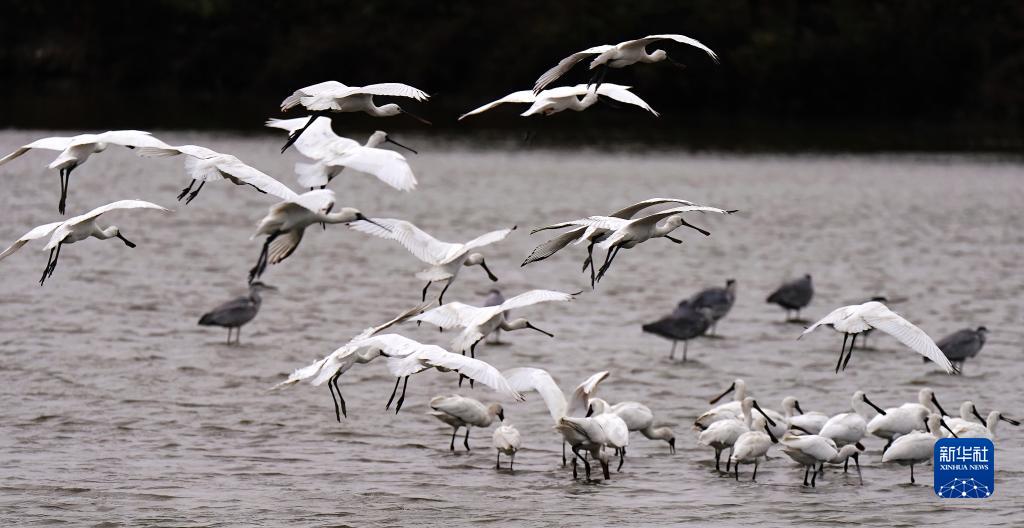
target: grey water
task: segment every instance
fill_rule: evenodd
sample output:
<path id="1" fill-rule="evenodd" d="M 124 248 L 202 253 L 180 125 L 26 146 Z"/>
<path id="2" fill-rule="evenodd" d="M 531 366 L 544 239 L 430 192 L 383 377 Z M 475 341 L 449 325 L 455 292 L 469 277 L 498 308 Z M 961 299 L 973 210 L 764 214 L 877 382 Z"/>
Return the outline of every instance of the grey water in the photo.
<path id="1" fill-rule="evenodd" d="M 969 397 L 983 410 L 1024 416 L 1021 376 L 1024 233 L 1024 167 L 1017 161 L 981 156 L 921 155 L 743 155 L 646 149 L 642 144 L 609 151 L 484 146 L 400 137 L 421 154 L 406 154 L 420 182 L 416 191 L 400 194 L 368 176 L 347 171 L 331 184 L 341 206 L 356 206 L 369 216 L 408 219 L 442 240 L 461 242 L 493 229 L 519 226 L 507 240 L 483 250 L 507 297 L 534 287 L 583 292 L 574 303 L 537 306 L 520 312 L 556 338 L 529 331 L 502 334 L 508 345 L 478 347 L 477 356 L 501 369 L 523 366 L 545 367 L 566 390 L 598 370 L 612 371 L 598 395 L 612 402 L 638 399 L 676 432 L 678 453 L 634 433 L 624 468 L 606 481 L 575 480 L 561 464 L 561 441 L 539 396 L 504 408 L 525 439 L 513 473 L 495 470 L 489 430 L 472 430 L 470 451 L 449 452 L 450 428 L 426 414 L 430 397 L 453 392 L 492 401 L 485 388 L 457 388 L 457 375 L 427 372 L 412 378 L 401 415 L 383 411 L 393 384 L 382 361 L 358 366 L 340 380 L 350 416 L 337 424 L 327 388 L 304 385 L 267 391 L 291 372 L 419 301 L 421 263 L 394 242 L 368 237 L 339 225 L 310 228 L 295 254 L 263 275 L 280 293 L 266 295 L 260 315 L 241 331 L 241 346 L 224 345 L 225 329 L 196 326 L 202 313 L 245 290 L 245 277 L 261 246 L 249 237 L 273 200 L 250 189 L 214 181 L 187 207 L 173 199 L 188 182 L 180 158 L 142 159 L 116 146 L 90 159 L 70 177 L 69 216 L 117 199 L 140 198 L 173 208 L 175 212 L 131 211 L 107 215 L 138 248 L 91 240 L 64 247 L 57 271 L 43 288 L 36 284 L 47 259 L 38 240 L 0 264 L 0 525 L 175 526 L 584 525 L 737 525 L 1018 526 L 1024 481 L 1024 431 L 1002 423 L 997 440 L 995 494 L 990 500 L 944 501 L 933 494 L 930 465 L 917 466 L 917 485 L 910 485 L 908 468 L 880 463 L 881 439 L 866 439 L 862 487 L 854 475 L 830 468 L 815 490 L 800 486 L 804 472 L 775 448 L 753 482 L 745 465 L 738 481 L 714 471 L 712 450 L 698 446 L 692 422 L 735 377 L 743 378 L 762 406 L 779 409 L 782 397 L 794 394 L 806 411 L 844 412 L 857 388 L 885 407 L 915 400 L 918 389 L 930 386 L 950 413 Z M 826 329 L 797 341 L 801 328 L 763 300 L 778 284 L 808 272 L 818 290 L 805 318 L 879 294 L 903 300 L 891 306 L 937 339 L 962 327 L 988 326 L 991 340 L 960 377 L 947 376 L 890 338 L 875 334 L 842 375 L 832 373 L 842 338 Z M 712 236 L 681 229 L 682 246 L 658 239 L 622 253 L 595 292 L 580 267 L 585 251 L 580 245 L 521 269 L 520 262 L 544 238 L 530 228 L 616 209 L 657 195 L 741 210 L 731 217 L 694 217 Z M 56 153 L 34 151 L 0 168 L 0 246 L 38 225 L 57 220 L 58 176 L 44 167 Z M 731 278 L 738 280 L 738 301 L 718 327 L 719 337 L 691 341 L 688 363 L 668 361 L 669 342 L 639 331 L 691 293 Z M 176 133 L 157 134 L 170 143 L 197 143 L 237 156 L 292 186 L 295 153 L 278 154 L 283 137 Z M 466 268 L 445 298 L 478 305 L 492 285 L 480 268 Z M 446 345 L 453 334 L 408 324 L 396 330 L 424 342 Z M 0 134 L 3 153 L 48 133 L 9 130 Z"/>

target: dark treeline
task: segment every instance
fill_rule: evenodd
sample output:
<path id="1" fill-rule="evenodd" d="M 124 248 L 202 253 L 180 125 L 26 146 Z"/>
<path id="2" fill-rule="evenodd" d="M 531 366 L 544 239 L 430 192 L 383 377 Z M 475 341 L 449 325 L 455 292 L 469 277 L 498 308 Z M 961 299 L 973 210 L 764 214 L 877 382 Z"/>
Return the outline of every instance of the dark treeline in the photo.
<path id="1" fill-rule="evenodd" d="M 388 81 L 406 82 L 435 95 L 429 104 L 409 106 L 435 123 L 434 128 L 502 135 L 541 127 L 550 136 L 569 136 L 599 130 L 611 136 L 649 137 L 698 147 L 773 148 L 917 148 L 1015 150 L 1022 147 L 1021 123 L 1024 116 L 1024 2 L 911 0 L 733 0 L 594 2 L 575 0 L 505 2 L 236 0 L 67 1 L 5 0 L 0 25 L 0 126 L 79 129 L 136 128 L 190 128 L 259 129 L 267 116 L 279 116 L 278 102 L 296 88 L 331 78 L 354 85 Z M 700 51 L 673 43 L 658 45 L 689 67 L 682 71 L 666 63 L 611 71 L 605 81 L 628 84 L 664 115 L 658 120 L 632 108 L 596 108 L 584 113 L 528 120 L 516 117 L 525 107 L 501 109 L 458 124 L 455 120 L 460 113 L 515 90 L 530 88 L 539 74 L 569 53 L 600 43 L 612 43 L 653 33 L 684 33 L 716 49 L 723 62 L 716 66 Z M 345 121 L 361 128 L 415 129 L 422 125 L 398 116 L 382 124 L 347 115 Z M 585 82 L 589 74 L 581 66 L 565 82 Z"/>

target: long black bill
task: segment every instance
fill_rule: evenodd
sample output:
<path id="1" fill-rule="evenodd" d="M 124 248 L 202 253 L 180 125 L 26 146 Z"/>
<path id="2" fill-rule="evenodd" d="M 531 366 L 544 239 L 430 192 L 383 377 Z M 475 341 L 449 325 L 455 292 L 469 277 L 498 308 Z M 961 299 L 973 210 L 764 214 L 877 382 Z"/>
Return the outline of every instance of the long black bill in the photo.
<path id="1" fill-rule="evenodd" d="M 287 141 L 281 150 L 281 153 L 284 153 L 290 146 L 294 144 L 297 140 L 308 128 L 317 118 L 322 116 L 325 113 L 319 112 L 311 115 L 309 119 L 306 124 L 302 128 L 295 132 L 289 135 L 289 137 Z"/>
<path id="2" fill-rule="evenodd" d="M 485 271 L 488 275 L 489 279 L 493 282 L 497 282 L 499 279 L 492 272 L 488 267 L 485 261 L 481 261 L 480 265 Z"/>
<path id="3" fill-rule="evenodd" d="M 538 328 L 529 323 L 525 325 L 529 328 L 539 332 L 553 338 L 554 336 L 553 334 Z"/>
<path id="4" fill-rule="evenodd" d="M 939 403 L 936 397 L 933 392 L 931 399 L 932 402 L 940 412 L 941 416 L 949 416 Z"/>
<path id="5" fill-rule="evenodd" d="M 1020 421 L 1009 418 L 1005 416 L 1000 415 L 1000 420 L 1004 421 L 1014 426 L 1018 426 L 1022 423 Z"/>
<path id="6" fill-rule="evenodd" d="M 135 248 L 136 244 L 128 240 L 119 233 L 115 236 L 124 242 L 124 244 L 130 248 Z"/>
<path id="7" fill-rule="evenodd" d="M 684 225 L 693 229 L 696 230 L 701 233 L 705 236 L 711 236 L 710 232 L 697 226 L 690 224 L 684 220 L 682 220 L 682 225 Z"/>
<path id="8" fill-rule="evenodd" d="M 418 153 L 417 151 L 398 142 L 394 140 L 389 137 L 385 137 L 385 142 L 388 142 L 407 150 L 415 154 L 419 154 Z"/>
<path id="9" fill-rule="evenodd" d="M 770 428 L 768 423 L 766 423 L 764 427 L 765 431 L 766 431 L 770 438 L 772 443 L 778 443 L 778 440 L 772 432 Z M 775 425 L 773 422 L 771 425 Z"/>
<path id="10" fill-rule="evenodd" d="M 401 110 L 400 110 L 403 114 L 407 115 L 419 121 L 424 124 L 428 125 L 432 125 L 433 124 L 429 121 L 403 109 Z"/>
<path id="11" fill-rule="evenodd" d="M 865 396 L 867 395 L 863 396 L 863 401 L 874 409 L 880 414 L 883 415 L 887 415 L 886 411 L 875 404 L 870 400 Z"/>
<path id="12" fill-rule="evenodd" d="M 388 232 L 393 231 L 389 228 L 376 222 L 360 213 L 356 215 L 357 221 L 364 221 L 375 225 Z"/>
<path id="13" fill-rule="evenodd" d="M 947 430 L 954 438 L 958 438 L 958 437 L 948 425 L 944 420 L 940 420 L 940 422 L 941 426 Z"/>
<path id="14" fill-rule="evenodd" d="M 710 404 L 714 404 L 723 398 L 735 389 L 735 381 L 725 391 L 718 396 L 714 398 L 709 401 Z"/>
<path id="15" fill-rule="evenodd" d="M 776 425 L 775 421 L 770 418 L 760 407 L 758 403 L 755 400 L 753 403 L 753 407 L 766 419 L 767 423 L 773 427 L 777 426 Z"/>
<path id="16" fill-rule="evenodd" d="M 983 417 L 979 412 L 976 407 L 977 406 L 972 405 L 972 414 L 983 424 L 987 423 L 986 422 L 986 418 Z"/>
<path id="17" fill-rule="evenodd" d="M 797 412 L 802 415 L 804 413 L 801 408 L 798 401 L 794 401 L 794 406 Z"/>

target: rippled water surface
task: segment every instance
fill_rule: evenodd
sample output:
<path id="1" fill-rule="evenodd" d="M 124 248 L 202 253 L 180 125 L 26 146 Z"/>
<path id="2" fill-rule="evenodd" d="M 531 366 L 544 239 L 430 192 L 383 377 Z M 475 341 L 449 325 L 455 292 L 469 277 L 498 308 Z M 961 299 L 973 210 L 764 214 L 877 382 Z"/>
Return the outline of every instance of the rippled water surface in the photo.
<path id="1" fill-rule="evenodd" d="M 208 185 L 189 207 L 173 200 L 186 181 L 180 159 L 144 160 L 116 147 L 87 161 L 72 176 L 68 213 L 75 214 L 119 198 L 143 198 L 177 209 L 172 215 L 148 211 L 111 213 L 104 221 L 119 225 L 138 248 L 92 240 L 66 247 L 54 276 L 42 289 L 36 283 L 47 259 L 38 241 L 0 263 L 0 487 L 0 524 L 355 526 L 409 524 L 622 525 L 858 524 L 874 526 L 1020 525 L 1024 431 L 1004 424 L 999 432 L 995 497 L 984 501 L 941 501 L 932 493 L 931 467 L 918 467 L 918 485 L 910 486 L 908 469 L 880 464 L 881 440 L 868 439 L 862 488 L 853 476 L 830 470 L 815 490 L 800 487 L 803 472 L 776 449 L 753 484 L 746 466 L 738 483 L 714 472 L 711 450 L 698 447 L 691 422 L 733 378 L 743 377 L 760 403 L 777 408 L 784 395 L 796 395 L 806 411 L 845 412 L 852 392 L 861 388 L 883 407 L 911 401 L 928 385 L 952 413 L 965 398 L 1019 417 L 1024 413 L 1020 376 L 1024 241 L 1024 172 L 1019 164 L 995 159 L 951 157 L 745 156 L 664 152 L 547 151 L 516 144 L 502 151 L 409 139 L 422 154 L 410 157 L 421 185 L 414 193 L 398 193 L 365 176 L 345 173 L 332 184 L 340 201 L 373 216 L 407 218 L 443 240 L 463 241 L 492 229 L 519 225 L 514 235 L 484 252 L 506 295 L 535 287 L 586 292 L 573 304 L 539 306 L 523 313 L 557 338 L 526 331 L 503 336 L 510 345 L 478 348 L 477 355 L 499 367 L 546 367 L 565 388 L 602 369 L 612 372 L 599 394 L 610 401 L 645 401 L 677 435 L 678 452 L 634 434 L 625 467 L 607 482 L 574 481 L 560 463 L 560 441 L 537 394 L 521 405 L 506 405 L 506 415 L 525 437 L 515 474 L 495 470 L 489 431 L 473 430 L 470 452 L 448 452 L 450 429 L 426 414 L 429 397 L 458 390 L 453 376 L 430 372 L 413 377 L 401 415 L 383 412 L 393 384 L 382 362 L 356 367 L 342 379 L 350 417 L 337 424 L 326 387 L 297 386 L 277 393 L 266 390 L 292 371 L 419 300 L 421 264 L 398 245 L 337 226 L 310 229 L 295 255 L 263 276 L 282 291 L 267 298 L 257 319 L 242 331 L 242 346 L 225 346 L 223 330 L 195 325 L 203 312 L 244 290 L 245 275 L 260 247 L 248 237 L 272 200 L 222 182 Z M 763 300 L 780 281 L 812 272 L 818 290 L 807 317 L 881 293 L 906 299 L 895 308 L 937 338 L 965 326 L 988 325 L 991 341 L 960 378 L 944 375 L 888 337 L 871 338 L 872 350 L 857 351 L 846 374 L 832 374 L 841 338 L 826 330 L 796 342 L 800 328 Z M 541 238 L 528 235 L 531 226 L 613 210 L 651 196 L 679 197 L 742 210 L 730 218 L 697 218 L 714 236 L 680 231 L 683 247 L 658 239 L 623 253 L 595 293 L 579 270 L 582 247 L 525 268 L 518 265 Z M 33 226 L 57 220 L 58 177 L 43 167 L 54 155 L 33 152 L 0 168 L 0 236 L 5 246 Z M 691 342 L 688 364 L 668 362 L 669 343 L 639 330 L 694 291 L 730 278 L 739 280 L 737 305 L 719 327 L 720 338 Z M 171 133 L 168 142 L 193 142 L 230 152 L 291 184 L 295 154 L 279 155 L 280 138 Z M 480 268 L 469 268 L 448 291 L 448 299 L 478 304 L 490 283 Z M 409 325 L 400 331 L 419 340 L 445 345 L 452 335 Z M 0 135 L 4 153 L 40 135 L 36 132 L 7 132 Z M 489 400 L 487 391 L 464 388 L 461 393 Z"/>

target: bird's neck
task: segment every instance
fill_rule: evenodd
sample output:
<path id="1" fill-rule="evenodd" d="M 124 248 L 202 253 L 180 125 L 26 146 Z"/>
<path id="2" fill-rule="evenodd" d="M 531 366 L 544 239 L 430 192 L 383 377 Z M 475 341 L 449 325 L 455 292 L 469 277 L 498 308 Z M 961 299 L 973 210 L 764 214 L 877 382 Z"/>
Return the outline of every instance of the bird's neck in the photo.
<path id="1" fill-rule="evenodd" d="M 650 426 L 640 431 L 647 438 L 653 440 L 668 440 L 673 436 L 671 431 L 668 427 L 654 428 Z"/>
<path id="2" fill-rule="evenodd" d="M 597 103 L 599 99 L 598 94 L 594 92 L 589 92 L 580 99 L 574 99 L 570 103 L 571 108 L 576 111 L 582 111 Z"/>
<path id="3" fill-rule="evenodd" d="M 93 234 L 95 238 L 103 240 L 115 237 L 118 233 L 117 227 L 112 226 L 104 229 L 98 228 L 100 227 L 94 225 Z"/>
<path id="4" fill-rule="evenodd" d="M 346 223 L 350 223 L 356 220 L 355 216 L 346 212 L 335 212 L 337 213 L 318 214 L 320 222 L 331 224 Z"/>
<path id="5" fill-rule="evenodd" d="M 655 227 L 653 232 L 652 237 L 662 237 L 670 233 L 679 227 L 678 225 L 674 225 L 669 223 L 664 223 Z"/>

